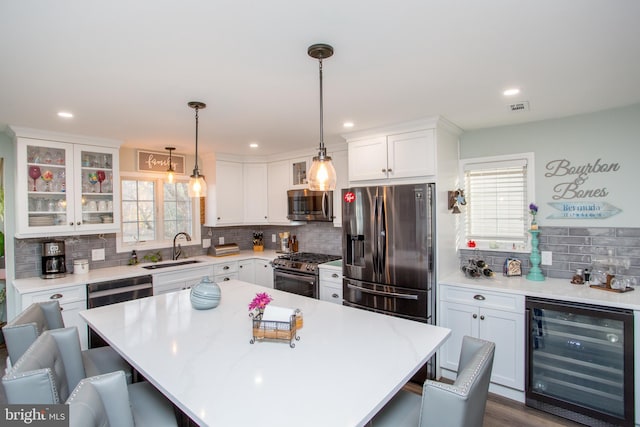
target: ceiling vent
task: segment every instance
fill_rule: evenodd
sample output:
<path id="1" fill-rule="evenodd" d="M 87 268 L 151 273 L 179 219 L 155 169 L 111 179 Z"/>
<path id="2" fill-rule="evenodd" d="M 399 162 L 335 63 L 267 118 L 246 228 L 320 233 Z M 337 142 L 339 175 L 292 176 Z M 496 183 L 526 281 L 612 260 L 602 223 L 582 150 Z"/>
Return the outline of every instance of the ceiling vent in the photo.
<path id="1" fill-rule="evenodd" d="M 529 101 L 522 101 L 524 102 L 513 103 L 508 105 L 508 107 L 509 111 L 514 112 L 519 112 L 530 111 Z"/>

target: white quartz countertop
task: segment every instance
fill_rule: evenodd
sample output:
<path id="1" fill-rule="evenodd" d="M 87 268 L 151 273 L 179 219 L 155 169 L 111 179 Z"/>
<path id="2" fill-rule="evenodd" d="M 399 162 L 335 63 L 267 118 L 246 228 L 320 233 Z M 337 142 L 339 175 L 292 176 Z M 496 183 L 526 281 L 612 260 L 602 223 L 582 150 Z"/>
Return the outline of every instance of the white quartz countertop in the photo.
<path id="1" fill-rule="evenodd" d="M 251 259 L 257 259 L 274 260 L 279 254 L 274 250 L 256 251 L 246 250 L 236 254 L 217 257 L 205 255 L 172 261 L 163 261 L 158 264 L 166 264 L 186 260 L 198 260 L 198 263 L 189 264 L 151 270 L 142 268 L 153 263 L 143 263 L 133 266 L 121 266 L 96 269 L 92 269 L 86 274 L 67 274 L 64 278 L 50 279 L 43 279 L 39 277 L 24 278 L 14 280 L 13 284 L 18 293 L 36 292 L 43 290 L 53 290 L 66 287 L 126 278 L 164 273 L 202 266 Z"/>
<path id="2" fill-rule="evenodd" d="M 318 266 L 320 269 L 324 269 L 329 270 L 342 272 L 342 259 L 338 259 L 340 260 L 336 260 L 321 264 Z"/>
<path id="3" fill-rule="evenodd" d="M 623 293 L 619 293 L 590 288 L 589 284 L 577 285 L 571 284 L 569 279 L 546 278 L 540 282 L 527 280 L 525 276 L 519 277 L 506 277 L 499 273 L 491 278 L 480 277 L 476 279 L 468 278 L 462 272 L 440 279 L 441 284 L 454 285 L 472 289 L 485 290 L 494 290 L 502 292 L 513 293 L 527 296 L 554 299 L 564 301 L 598 305 L 636 310 L 640 310 L 640 289 Z"/>
<path id="4" fill-rule="evenodd" d="M 201 426 L 360 426 L 365 424 L 411 377 L 434 353 L 450 333 L 449 329 L 348 307 L 275 290 L 269 290 L 273 305 L 300 309 L 305 320 L 294 349 L 289 347 L 289 341 L 261 341 L 251 344 L 252 328 L 248 310 L 249 301 L 266 288 L 236 280 L 220 283 L 222 295 L 220 306 L 210 310 L 193 310 L 187 290 L 81 311 L 80 315 L 146 378 Z"/>

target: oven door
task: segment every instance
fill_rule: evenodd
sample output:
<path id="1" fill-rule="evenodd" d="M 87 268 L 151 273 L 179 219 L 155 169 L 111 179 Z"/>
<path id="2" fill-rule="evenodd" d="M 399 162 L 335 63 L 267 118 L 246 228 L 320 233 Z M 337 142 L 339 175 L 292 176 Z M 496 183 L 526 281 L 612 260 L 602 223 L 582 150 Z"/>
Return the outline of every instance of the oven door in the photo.
<path id="1" fill-rule="evenodd" d="M 300 295 L 318 299 L 318 279 L 315 274 L 301 273 L 289 271 L 285 271 L 277 268 L 274 271 L 274 288 L 280 290 Z"/>

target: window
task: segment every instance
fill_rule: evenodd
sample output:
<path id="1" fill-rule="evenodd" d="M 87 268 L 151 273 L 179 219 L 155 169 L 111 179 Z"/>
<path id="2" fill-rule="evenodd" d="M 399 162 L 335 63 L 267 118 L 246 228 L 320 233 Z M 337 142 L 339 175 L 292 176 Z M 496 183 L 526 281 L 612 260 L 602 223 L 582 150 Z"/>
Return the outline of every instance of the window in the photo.
<path id="1" fill-rule="evenodd" d="M 117 252 L 125 252 L 135 249 L 158 249 L 172 246 L 175 234 L 183 231 L 188 233 L 192 238 L 191 244 L 200 244 L 199 212 L 199 199 L 192 199 L 188 197 L 188 180 L 176 179 L 174 183 L 164 182 L 164 175 L 156 175 L 131 173 L 122 175 L 121 180 L 122 208 L 122 220 L 121 231 L 117 237 Z"/>
<path id="2" fill-rule="evenodd" d="M 465 159 L 461 161 L 466 202 L 463 243 L 465 248 L 471 239 L 476 243 L 476 247 L 485 250 L 518 251 L 529 251 L 529 237 L 527 232 L 529 228 L 528 207 L 529 203 L 534 201 L 533 174 L 533 153 L 486 158 Z"/>

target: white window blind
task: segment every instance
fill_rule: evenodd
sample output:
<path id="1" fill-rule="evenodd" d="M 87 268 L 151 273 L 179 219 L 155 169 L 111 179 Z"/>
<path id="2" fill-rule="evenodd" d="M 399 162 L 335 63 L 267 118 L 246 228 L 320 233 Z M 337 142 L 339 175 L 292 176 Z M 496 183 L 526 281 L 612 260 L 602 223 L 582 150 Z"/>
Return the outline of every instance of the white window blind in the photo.
<path id="1" fill-rule="evenodd" d="M 490 162 L 468 163 L 464 165 L 465 193 L 467 203 L 466 208 L 466 239 L 523 242 L 527 240 L 526 231 L 528 227 L 527 166 L 527 159 L 510 160 Z"/>

